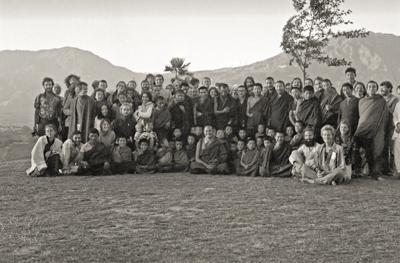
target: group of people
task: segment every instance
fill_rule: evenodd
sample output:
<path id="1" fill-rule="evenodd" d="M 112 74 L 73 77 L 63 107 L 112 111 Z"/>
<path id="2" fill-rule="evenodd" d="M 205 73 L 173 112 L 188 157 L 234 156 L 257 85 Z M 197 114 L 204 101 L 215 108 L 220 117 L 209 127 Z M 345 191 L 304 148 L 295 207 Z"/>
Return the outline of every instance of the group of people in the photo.
<path id="1" fill-rule="evenodd" d="M 72 73 L 65 78 L 66 92 L 61 97 L 61 86 L 46 76 L 42 82 L 44 91 L 35 98 L 34 135 L 39 137 L 32 151 L 31 166 L 26 173 L 31 176 L 39 176 L 64 174 L 91 175 L 168 172 L 189 172 L 195 174 L 236 174 L 242 176 L 256 176 L 297 177 L 303 182 L 323 184 L 337 184 L 349 182 L 353 177 L 368 176 L 378 180 L 383 175 L 400 175 L 400 107 L 399 98 L 390 81 L 377 82 L 372 80 L 365 84 L 356 80 L 356 69 L 346 68 L 344 80 L 339 92 L 333 86 L 330 80 L 319 77 L 305 79 L 295 78 L 290 84 L 267 76 L 264 85 L 255 81 L 253 77 L 247 77 L 242 85 L 229 86 L 225 83 L 213 83 L 207 76 L 200 80 L 194 77 L 172 79 L 170 84 L 164 85 L 164 76 L 148 74 L 140 84 L 140 93 L 135 81 L 119 81 L 114 92 L 109 93 L 107 80 L 96 80 L 91 83 L 94 92 L 88 95 L 88 84 Z"/>

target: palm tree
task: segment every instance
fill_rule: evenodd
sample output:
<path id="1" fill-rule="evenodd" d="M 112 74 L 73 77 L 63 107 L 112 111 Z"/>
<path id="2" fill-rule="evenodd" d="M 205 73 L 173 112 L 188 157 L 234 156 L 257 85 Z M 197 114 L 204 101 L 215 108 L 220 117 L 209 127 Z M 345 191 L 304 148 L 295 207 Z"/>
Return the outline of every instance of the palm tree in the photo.
<path id="1" fill-rule="evenodd" d="M 172 58 L 170 62 L 170 65 L 166 65 L 164 71 L 169 72 L 175 74 L 175 79 L 180 79 L 179 77 L 191 76 L 194 74 L 190 72 L 189 73 L 188 66 L 191 64 L 189 63 L 184 64 L 185 60 L 184 58 Z"/>

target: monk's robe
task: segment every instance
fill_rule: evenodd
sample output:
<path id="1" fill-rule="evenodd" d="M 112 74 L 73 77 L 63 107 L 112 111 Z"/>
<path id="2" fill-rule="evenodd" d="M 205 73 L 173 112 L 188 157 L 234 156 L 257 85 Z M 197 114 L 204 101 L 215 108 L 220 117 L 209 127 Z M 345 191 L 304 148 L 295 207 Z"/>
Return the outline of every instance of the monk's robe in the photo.
<path id="1" fill-rule="evenodd" d="M 258 149 L 253 149 L 255 150 L 245 150 L 242 154 L 237 173 L 237 175 L 242 176 L 253 176 L 253 177 L 258 175 L 259 163 L 260 153 Z M 248 165 L 248 167 L 244 167 L 243 165 Z"/>
<path id="2" fill-rule="evenodd" d="M 189 163 L 189 159 L 185 151 L 186 150 L 180 149 L 182 150 L 175 150 L 173 154 L 173 160 L 174 166 L 173 171 L 176 172 L 186 172 L 188 169 Z"/>
<path id="3" fill-rule="evenodd" d="M 82 143 L 85 143 L 87 141 L 90 129 L 94 127 L 94 120 L 96 115 L 96 111 L 95 102 L 92 98 L 86 95 L 78 96 L 73 99 L 71 109 L 71 115 L 68 135 L 69 139 L 75 131 L 78 130 L 78 124 L 80 127 L 79 131 L 81 132 Z"/>
<path id="4" fill-rule="evenodd" d="M 313 97 L 308 100 L 303 100 L 300 104 L 298 108 L 297 116 L 298 120 L 302 121 L 306 126 L 311 126 L 315 129 L 318 130 L 321 126 L 322 117 L 321 112 L 320 104 L 317 98 Z"/>
<path id="5" fill-rule="evenodd" d="M 286 127 L 290 124 L 289 113 L 293 103 L 293 97 L 289 95 L 289 94 L 285 92 L 280 96 L 276 93 L 270 97 L 267 117 L 269 126 L 276 131 L 285 131 Z"/>
<path id="6" fill-rule="evenodd" d="M 169 131 L 169 127 L 171 120 L 171 115 L 166 105 L 164 105 L 166 106 L 160 109 L 157 107 L 153 109 L 152 119 L 154 132 L 155 131 L 157 133 L 159 141 L 162 141 L 168 137 Z"/>
<path id="7" fill-rule="evenodd" d="M 60 156 L 62 149 L 62 141 L 56 138 L 50 143 L 48 136 L 42 135 L 35 144 L 31 152 L 31 167 L 26 170 L 27 175 L 32 176 L 42 176 L 47 174 L 51 176 L 58 175 L 58 171 L 61 167 L 61 163 Z"/>
<path id="8" fill-rule="evenodd" d="M 385 131 L 387 127 L 389 115 L 389 110 L 386 102 L 381 95 L 374 95 L 362 98 L 359 102 L 359 109 L 360 117 L 357 129 L 354 135 L 357 144 L 365 149 L 366 157 L 368 163 L 373 177 L 377 178 L 380 174 L 377 164 L 379 157 L 381 157 L 384 147 L 385 135 Z"/>
<path id="9" fill-rule="evenodd" d="M 173 169 L 173 154 L 171 149 L 169 148 L 163 147 L 159 149 L 158 149 L 156 154 L 157 160 L 158 158 L 157 165 L 157 171 L 162 173 L 165 172 L 171 172 Z"/>
<path id="10" fill-rule="evenodd" d="M 329 124 L 336 128 L 337 126 L 338 115 L 340 106 L 340 102 L 341 103 L 343 99 L 334 89 L 333 93 L 334 92 L 333 94 L 328 94 L 322 98 L 321 104 L 322 118 L 322 126 Z M 327 104 L 328 105 L 332 108 L 328 110 L 326 110 L 326 108 Z"/>
<path id="11" fill-rule="evenodd" d="M 178 128 L 181 130 L 183 135 L 187 135 L 189 133 L 191 126 L 192 128 L 193 114 L 192 109 L 189 103 L 185 101 L 183 102 L 178 104 L 174 103 L 170 108 L 171 120 L 171 125 L 173 129 Z"/>
<path id="12" fill-rule="evenodd" d="M 280 147 L 274 147 L 272 151 L 270 169 L 271 167 L 271 176 L 278 177 L 290 177 L 291 175 L 291 170 L 292 166 L 289 161 L 289 158 L 292 151 L 290 145 L 285 142 L 284 141 Z"/>
<path id="13" fill-rule="evenodd" d="M 393 124 L 393 114 L 395 107 L 399 100 L 400 99 L 390 93 L 389 95 L 384 97 L 386 101 L 389 110 L 388 123 L 385 134 L 385 146 L 383 150 L 383 157 L 382 155 L 383 163 L 383 172 L 386 174 L 392 174 L 392 169 L 394 161 L 393 156 L 393 141 L 392 139 L 395 127 Z"/>
<path id="14" fill-rule="evenodd" d="M 134 173 L 135 171 L 135 166 L 133 160 L 132 150 L 127 146 L 123 147 L 119 146 L 116 146 L 112 151 L 112 153 L 111 170 L 113 174 L 117 174 Z"/>
<path id="15" fill-rule="evenodd" d="M 321 102 L 324 96 L 325 91 L 326 90 L 322 89 L 318 91 L 317 90 L 314 94 L 314 98 L 315 97 L 317 98 L 319 102 Z"/>
<path id="16" fill-rule="evenodd" d="M 216 138 L 211 139 L 207 144 L 204 142 L 205 138 L 201 138 L 197 144 L 197 148 L 199 149 L 199 158 L 207 164 L 212 166 L 211 170 L 202 164 L 195 161 L 190 164 L 190 172 L 193 174 L 199 174 L 203 173 L 214 174 L 229 174 L 230 170 L 227 164 L 228 152 L 225 146 L 222 141 Z"/>
<path id="17" fill-rule="evenodd" d="M 263 177 L 267 177 L 271 176 L 271 160 L 273 148 L 273 145 L 269 145 L 262 150 L 260 154 L 259 169 L 259 175 Z"/>
<path id="18" fill-rule="evenodd" d="M 195 143 L 191 144 L 186 145 L 186 153 L 188 157 L 190 162 L 195 161 L 196 145 Z"/>
<path id="19" fill-rule="evenodd" d="M 221 111 L 226 107 L 230 108 L 228 112 L 215 114 L 216 124 L 216 128 L 219 129 L 225 129 L 225 127 L 229 124 L 233 124 L 234 119 L 234 115 L 236 104 L 235 106 L 235 101 L 230 94 L 225 95 L 227 96 L 221 96 L 221 95 L 217 97 L 216 98 L 214 102 L 214 109 Z"/>
<path id="20" fill-rule="evenodd" d="M 247 95 L 242 102 L 239 98 L 237 100 L 236 98 L 235 119 L 235 126 L 238 128 L 246 128 L 247 126 L 247 113 L 246 115 L 247 107 L 247 102 L 248 100 Z"/>
<path id="21" fill-rule="evenodd" d="M 132 138 L 134 137 L 135 131 L 135 125 L 136 123 L 132 115 L 128 115 L 128 116 L 124 118 L 124 117 L 116 119 L 111 123 L 112 128 L 114 131 L 117 138 L 119 137 Z"/>
<path id="22" fill-rule="evenodd" d="M 249 136 L 252 136 L 257 129 L 257 126 L 264 123 L 265 115 L 267 109 L 268 103 L 267 97 L 261 96 L 258 101 L 253 104 L 254 105 L 249 105 L 249 112 L 251 115 L 251 117 L 247 116 L 247 132 Z M 253 98 L 248 98 L 248 104 L 252 99 Z"/>
<path id="23" fill-rule="evenodd" d="M 80 168 L 77 174 L 102 175 L 110 173 L 104 169 L 104 163 L 109 162 L 110 164 L 111 158 L 110 153 L 107 147 L 101 142 L 97 142 L 94 146 L 87 143 L 82 147 L 83 155 L 83 161 L 86 161 L 90 166 L 86 168 Z"/>
<path id="24" fill-rule="evenodd" d="M 341 121 L 347 121 L 350 126 L 352 136 L 357 129 L 359 117 L 359 113 L 358 109 L 359 99 L 353 96 L 344 99 L 340 104 L 339 108 L 337 124 L 339 125 Z"/>
<path id="25" fill-rule="evenodd" d="M 211 98 L 207 97 L 203 102 L 200 98 L 194 104 L 194 125 L 197 126 L 203 127 L 207 125 L 212 125 L 213 127 L 215 123 L 214 118 L 214 106 L 213 102 Z M 201 116 L 197 116 L 197 112 L 202 114 Z"/>
<path id="26" fill-rule="evenodd" d="M 151 173 L 155 173 L 157 169 L 156 165 L 156 161 L 155 154 L 153 150 L 147 149 L 147 150 L 143 152 L 142 151 L 138 151 L 133 155 L 135 155 L 136 167 L 136 172 L 139 174 Z"/>

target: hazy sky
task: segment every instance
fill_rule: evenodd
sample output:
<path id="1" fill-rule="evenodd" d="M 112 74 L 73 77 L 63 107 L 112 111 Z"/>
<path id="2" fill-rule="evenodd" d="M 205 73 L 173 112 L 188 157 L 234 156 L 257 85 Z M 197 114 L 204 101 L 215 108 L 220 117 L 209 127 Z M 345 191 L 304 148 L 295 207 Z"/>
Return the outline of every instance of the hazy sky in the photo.
<path id="1" fill-rule="evenodd" d="M 283 27 L 288 18 L 295 13 L 290 0 L 145 0 L 83 0 L 79 1 L 73 0 L 0 0 L 0 50 L 11 49 L 37 50 L 68 46 L 89 50 L 116 65 L 123 66 L 138 72 L 161 72 L 171 57 L 183 57 L 192 62 L 190 70 L 211 69 L 249 64 L 281 53 L 280 44 Z M 344 7 L 354 10 L 349 18 L 355 22 L 355 26 L 364 27 L 371 31 L 389 33 L 400 35 L 400 0 L 347 0 Z"/>

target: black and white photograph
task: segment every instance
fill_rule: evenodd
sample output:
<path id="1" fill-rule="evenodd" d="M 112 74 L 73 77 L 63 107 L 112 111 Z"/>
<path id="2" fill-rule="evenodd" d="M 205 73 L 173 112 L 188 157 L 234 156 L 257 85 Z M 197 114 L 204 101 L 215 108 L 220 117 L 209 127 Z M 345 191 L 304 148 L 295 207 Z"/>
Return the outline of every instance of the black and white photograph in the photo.
<path id="1" fill-rule="evenodd" d="M 0 262 L 300 262 L 400 262 L 400 0 L 98 0 L 0 0 Z"/>

